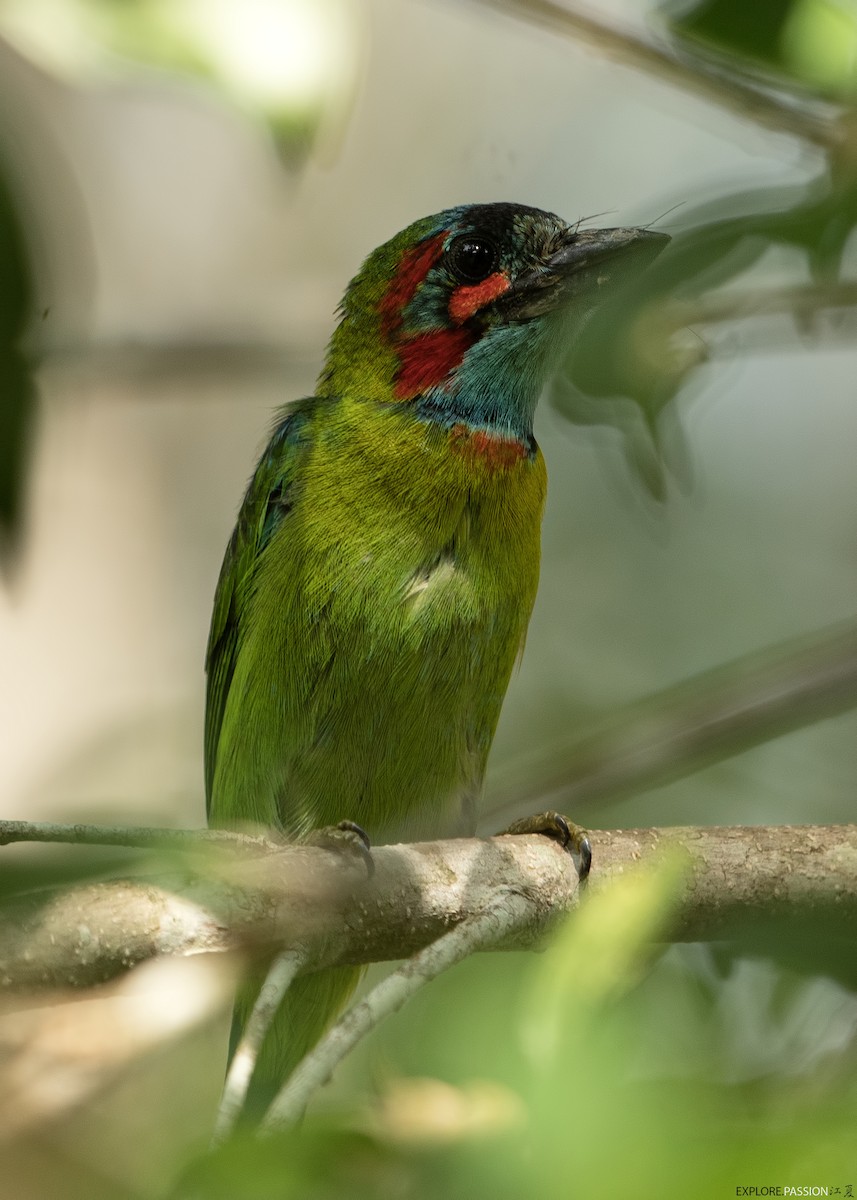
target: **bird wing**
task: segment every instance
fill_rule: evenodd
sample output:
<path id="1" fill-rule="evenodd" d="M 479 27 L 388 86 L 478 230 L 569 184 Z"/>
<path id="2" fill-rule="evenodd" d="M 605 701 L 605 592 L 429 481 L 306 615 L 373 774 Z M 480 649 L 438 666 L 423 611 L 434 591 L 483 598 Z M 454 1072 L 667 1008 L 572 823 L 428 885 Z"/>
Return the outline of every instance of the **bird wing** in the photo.
<path id="1" fill-rule="evenodd" d="M 294 503 L 294 488 L 299 460 L 309 440 L 309 427 L 318 402 L 314 397 L 289 406 L 279 418 L 270 441 L 259 462 L 245 494 L 235 527 L 226 551 L 218 582 L 206 655 L 207 682 L 204 751 L 207 814 L 210 810 L 218 746 L 222 724 L 241 641 L 244 615 L 260 556 Z"/>

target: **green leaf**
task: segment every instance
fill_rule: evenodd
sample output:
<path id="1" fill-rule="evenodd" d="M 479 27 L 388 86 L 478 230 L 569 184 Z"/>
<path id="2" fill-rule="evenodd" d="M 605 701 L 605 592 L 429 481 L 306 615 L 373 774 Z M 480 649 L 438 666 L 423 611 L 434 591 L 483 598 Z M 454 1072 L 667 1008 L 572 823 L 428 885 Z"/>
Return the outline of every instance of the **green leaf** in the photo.
<path id="1" fill-rule="evenodd" d="M 610 1002 L 634 985 L 653 958 L 653 945 L 664 932 L 680 895 L 687 868 L 687 855 L 677 850 L 667 850 L 659 862 L 642 867 L 613 882 L 597 894 L 585 897 L 578 910 L 567 918 L 544 955 L 535 959 L 530 975 L 530 993 L 523 1006 L 522 1037 L 530 1059 L 536 1065 L 547 1066 L 558 1059 L 567 1040 L 583 1037 L 597 1014 Z"/>

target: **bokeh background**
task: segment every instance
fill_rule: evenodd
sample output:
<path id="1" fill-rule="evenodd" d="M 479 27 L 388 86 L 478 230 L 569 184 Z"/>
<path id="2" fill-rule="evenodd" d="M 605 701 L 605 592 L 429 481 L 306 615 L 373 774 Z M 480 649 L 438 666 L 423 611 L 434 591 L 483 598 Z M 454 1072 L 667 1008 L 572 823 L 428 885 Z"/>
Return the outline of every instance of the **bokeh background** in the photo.
<path id="1" fill-rule="evenodd" d="M 312 392 L 343 287 L 370 249 L 418 216 L 464 201 L 515 200 L 600 224 L 653 224 L 678 240 L 650 288 L 585 335 L 536 426 L 550 474 L 542 582 L 522 666 L 508 693 L 490 767 L 484 829 L 549 797 L 592 826 L 852 821 L 857 761 L 854 613 L 857 590 L 856 183 L 857 9 L 845 0 L 775 0 L 749 7 L 718 0 L 668 7 L 616 0 L 589 14 L 602 31 L 565 22 L 551 3 L 409 0 L 2 0 L 0 7 L 0 286 L 2 317 L 0 500 L 6 580 L 0 592 L 0 792 L 3 818 L 202 825 L 203 657 L 215 581 L 243 488 L 277 405 Z M 819 1130 L 846 1111 L 830 1062 L 853 1061 L 857 1005 L 849 990 L 851 946 L 809 981 L 759 955 L 719 961 L 703 947 L 666 956 L 636 991 L 615 1044 L 635 1041 L 634 1079 L 683 1078 L 694 1113 L 708 1104 L 712 1146 L 688 1152 L 686 1190 L 646 1191 L 645 1172 L 579 1194 L 707 1195 L 705 1157 L 723 1157 L 729 1113 L 759 1153 L 726 1172 L 733 1185 L 768 1182 L 804 1116 L 751 1106 L 747 1089 L 783 1096 L 796 1073 L 822 1096 Z M 464 1089 L 497 1058 L 477 1017 L 530 968 L 513 960 L 470 964 L 403 1015 L 333 1089 L 341 1113 L 403 1073 L 450 1079 Z M 366 1194 L 451 1194 L 460 1168 L 476 1196 L 528 1176 L 488 1180 L 486 1155 L 421 1176 L 425 1157 L 378 1166 L 377 1124 L 334 1154 L 336 1135 L 310 1131 L 291 1162 L 319 1137 L 325 1163 L 361 1160 Z M 162 1195 L 183 1156 L 157 1111 L 134 1155 L 126 1121 L 104 1195 Z M 188 1141 L 204 1135 L 222 1066 L 213 1052 L 204 1083 L 185 1089 Z M 608 1112 L 628 1081 L 609 1051 L 591 1065 Z M 839 1143 L 804 1176 L 777 1181 L 847 1185 Z M 260 1184 L 260 1195 L 314 1195 L 309 1177 Z M 670 1094 L 660 1130 L 671 1147 L 688 1107 Z M 506 1010 L 487 1024 L 503 1046 L 516 1019 Z M 535 1194 L 574 1195 L 561 1172 Z M 602 1125 L 587 1129 L 596 1162 L 607 1144 Z M 517 1066 L 502 1086 L 528 1096 Z M 759 1123 L 784 1135 L 758 1148 Z M 648 1161 L 652 1179 L 676 1156 Z M 319 1195 L 350 1195 L 341 1179 Z M 618 782 L 607 768 L 626 754 Z M 728 729 L 709 732 L 728 708 Z"/>

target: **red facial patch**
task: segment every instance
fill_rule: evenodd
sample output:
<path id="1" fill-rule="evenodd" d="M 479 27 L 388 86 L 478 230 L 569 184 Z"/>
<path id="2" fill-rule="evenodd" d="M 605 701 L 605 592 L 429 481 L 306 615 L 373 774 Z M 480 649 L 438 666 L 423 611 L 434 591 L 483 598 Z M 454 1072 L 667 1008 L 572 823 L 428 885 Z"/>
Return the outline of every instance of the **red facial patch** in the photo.
<path id="1" fill-rule="evenodd" d="M 461 285 L 454 290 L 450 297 L 448 308 L 451 319 L 461 325 L 485 305 L 508 291 L 511 285 L 508 276 L 502 272 L 495 272 L 480 283 L 472 286 Z"/>
<path id="2" fill-rule="evenodd" d="M 386 335 L 393 334 L 401 323 L 403 310 L 410 302 L 432 266 L 442 253 L 444 239 L 446 234 L 442 232 L 429 240 L 421 242 L 404 253 L 400 261 L 396 274 L 387 289 L 380 304 L 382 328 Z"/>
<path id="3" fill-rule="evenodd" d="M 383 335 L 396 344 L 400 364 L 396 375 L 395 392 L 396 399 L 410 399 L 441 383 L 458 367 L 467 351 L 477 339 L 477 335 L 469 330 L 459 328 L 435 330 L 399 340 L 403 312 L 413 299 L 419 287 L 441 254 L 447 233 L 444 231 L 416 245 L 403 254 L 395 274 L 379 305 Z M 452 293 L 449 303 L 450 319 L 460 326 L 480 308 L 509 289 L 511 283 L 503 273 L 497 272 L 476 286 L 460 286 Z"/>
<path id="4" fill-rule="evenodd" d="M 475 341 L 475 335 L 468 329 L 442 330 L 418 335 L 402 343 L 399 349 L 400 367 L 396 378 L 395 395 L 397 399 L 409 399 L 440 383 L 459 365 L 465 354 Z"/>
<path id="5" fill-rule="evenodd" d="M 483 430 L 474 430 L 463 424 L 456 424 L 450 431 L 451 448 L 463 456 L 483 463 L 492 469 L 513 467 L 528 456 L 528 449 L 525 444 L 514 438 L 507 438 L 491 434 Z"/>

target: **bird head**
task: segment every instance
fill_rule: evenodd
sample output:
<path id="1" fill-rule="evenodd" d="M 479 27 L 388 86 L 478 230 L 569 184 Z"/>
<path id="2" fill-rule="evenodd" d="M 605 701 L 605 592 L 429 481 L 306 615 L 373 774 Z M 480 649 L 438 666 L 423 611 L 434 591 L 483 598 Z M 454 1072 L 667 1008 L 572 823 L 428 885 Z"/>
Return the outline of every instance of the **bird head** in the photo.
<path id="1" fill-rule="evenodd" d="M 540 392 L 560 360 L 575 321 L 592 309 L 612 281 L 652 260 L 669 240 L 666 235 L 639 228 L 581 229 L 548 212 L 509 202 L 456 207 L 418 221 L 371 253 L 346 292 L 319 386 L 320 393 L 413 405 L 418 417 L 451 425 L 463 423 L 521 439 L 531 437 L 533 414 Z"/>

